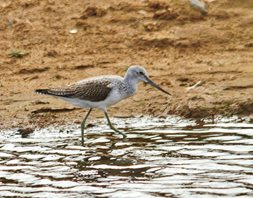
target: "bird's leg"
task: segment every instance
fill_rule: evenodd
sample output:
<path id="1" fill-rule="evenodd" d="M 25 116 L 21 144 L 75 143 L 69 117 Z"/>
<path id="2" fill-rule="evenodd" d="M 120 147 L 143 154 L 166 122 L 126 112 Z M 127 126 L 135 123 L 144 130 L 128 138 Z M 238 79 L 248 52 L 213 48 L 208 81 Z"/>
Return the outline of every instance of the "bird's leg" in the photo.
<path id="1" fill-rule="evenodd" d="M 104 111 L 104 113 L 108 122 L 109 125 L 111 129 L 120 134 L 123 136 L 124 139 L 126 136 L 123 132 L 120 131 L 112 125 L 112 124 L 106 111 Z"/>
<path id="2" fill-rule="evenodd" d="M 85 123 L 92 110 L 92 108 L 90 108 L 83 120 L 81 124 L 81 134 L 82 142 L 82 146 L 84 146 L 84 135 Z"/>

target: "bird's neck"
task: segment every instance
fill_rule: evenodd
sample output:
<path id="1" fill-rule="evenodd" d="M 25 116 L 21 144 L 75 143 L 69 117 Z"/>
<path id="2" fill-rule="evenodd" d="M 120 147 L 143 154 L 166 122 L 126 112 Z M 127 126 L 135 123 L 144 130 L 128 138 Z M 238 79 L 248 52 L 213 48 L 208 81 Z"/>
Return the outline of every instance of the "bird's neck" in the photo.
<path id="1" fill-rule="evenodd" d="M 138 79 L 133 77 L 134 76 L 132 76 L 128 74 L 126 74 L 124 78 L 124 81 L 127 85 L 133 89 L 134 89 L 134 91 L 137 89 Z"/>

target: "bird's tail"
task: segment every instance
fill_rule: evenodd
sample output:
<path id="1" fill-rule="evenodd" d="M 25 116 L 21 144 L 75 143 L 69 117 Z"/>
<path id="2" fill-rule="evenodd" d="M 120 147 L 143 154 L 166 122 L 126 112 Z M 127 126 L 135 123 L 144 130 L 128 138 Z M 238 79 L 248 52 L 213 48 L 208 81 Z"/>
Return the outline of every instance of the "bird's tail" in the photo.
<path id="1" fill-rule="evenodd" d="M 48 95 L 62 97 L 71 97 L 76 93 L 72 90 L 71 90 L 60 88 L 53 88 L 51 89 L 36 89 L 35 91 L 36 93 Z"/>
<path id="2" fill-rule="evenodd" d="M 56 93 L 53 92 L 55 91 L 48 89 L 36 89 L 35 92 L 39 94 L 43 94 L 48 95 L 58 96 L 58 94 Z"/>

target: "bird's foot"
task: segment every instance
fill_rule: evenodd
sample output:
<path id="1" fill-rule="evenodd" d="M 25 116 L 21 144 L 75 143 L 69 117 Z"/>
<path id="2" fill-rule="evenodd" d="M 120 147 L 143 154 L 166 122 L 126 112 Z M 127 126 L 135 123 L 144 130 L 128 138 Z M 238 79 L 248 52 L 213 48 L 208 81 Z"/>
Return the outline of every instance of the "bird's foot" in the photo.
<path id="1" fill-rule="evenodd" d="M 113 126 L 111 126 L 109 127 L 117 133 L 123 136 L 123 138 L 126 138 L 127 137 L 126 134 L 120 131 L 116 128 Z"/>

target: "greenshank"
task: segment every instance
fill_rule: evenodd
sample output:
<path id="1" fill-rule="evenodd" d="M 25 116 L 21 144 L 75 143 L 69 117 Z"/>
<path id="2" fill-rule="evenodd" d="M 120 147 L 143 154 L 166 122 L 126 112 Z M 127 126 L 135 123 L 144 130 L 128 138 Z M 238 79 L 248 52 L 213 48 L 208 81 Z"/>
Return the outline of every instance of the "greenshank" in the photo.
<path id="1" fill-rule="evenodd" d="M 151 85 L 161 91 L 169 95 L 171 95 L 170 93 L 161 88 L 149 78 L 147 73 L 145 69 L 138 65 L 134 65 L 129 67 L 124 77 L 116 76 L 101 76 L 90 78 L 88 78 L 62 88 L 37 89 L 35 92 L 48 95 L 55 96 L 66 101 L 83 108 L 89 108 L 89 109 L 81 124 L 81 129 L 82 145 L 84 145 L 84 135 L 85 123 L 93 108 L 99 109 L 103 111 L 109 125 L 112 130 L 120 134 L 124 137 L 126 137 L 126 135 L 113 126 L 109 118 L 107 111 L 107 107 L 117 103 L 122 100 L 134 95 L 137 90 L 137 86 L 138 82 L 142 81 Z"/>

